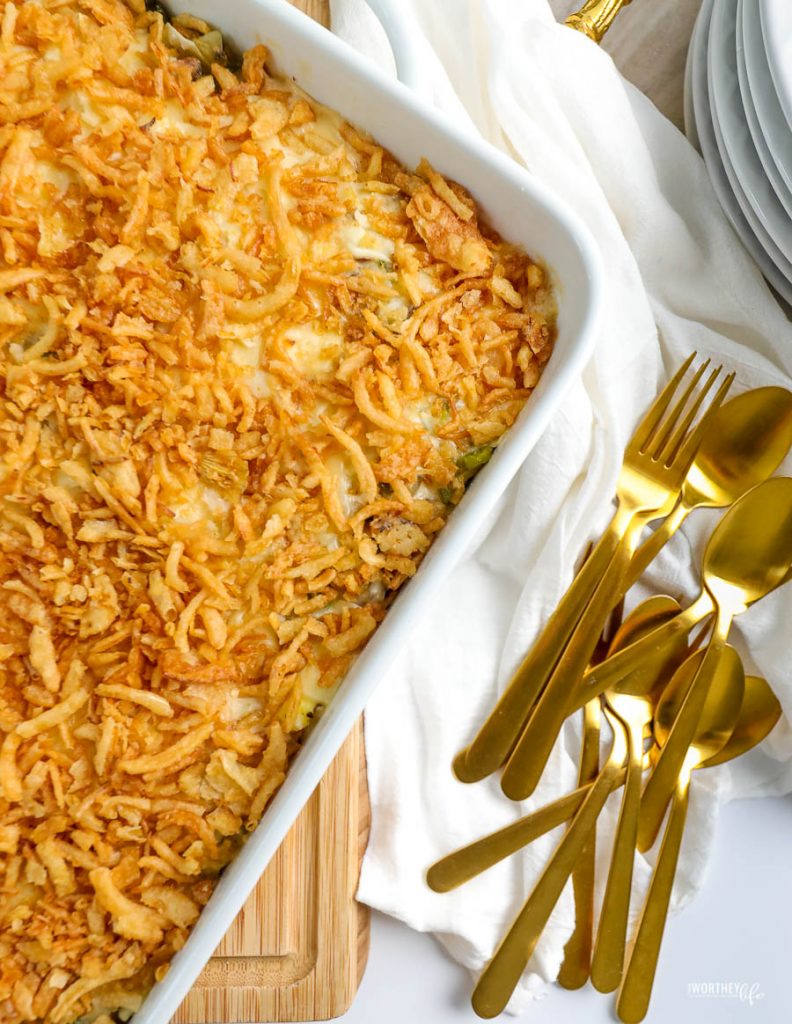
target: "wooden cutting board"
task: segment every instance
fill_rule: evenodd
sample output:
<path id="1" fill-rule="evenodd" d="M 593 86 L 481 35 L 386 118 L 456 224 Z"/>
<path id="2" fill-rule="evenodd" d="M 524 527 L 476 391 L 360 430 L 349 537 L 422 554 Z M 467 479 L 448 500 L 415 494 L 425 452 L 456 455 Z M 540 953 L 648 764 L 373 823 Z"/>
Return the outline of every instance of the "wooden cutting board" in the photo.
<path id="1" fill-rule="evenodd" d="M 320 1021 L 341 1015 L 350 1006 L 362 976 L 368 952 L 369 911 L 354 901 L 360 864 L 368 836 L 369 814 L 365 776 L 362 723 L 358 723 L 208 964 L 172 1020 L 172 1024 L 254 1024 L 262 1022 Z"/>

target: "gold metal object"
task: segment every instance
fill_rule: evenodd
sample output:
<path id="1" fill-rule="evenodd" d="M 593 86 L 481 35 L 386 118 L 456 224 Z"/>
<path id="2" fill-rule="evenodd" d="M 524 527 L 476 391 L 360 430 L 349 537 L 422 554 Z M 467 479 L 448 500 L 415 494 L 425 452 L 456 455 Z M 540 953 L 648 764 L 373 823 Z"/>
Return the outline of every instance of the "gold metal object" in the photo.
<path id="1" fill-rule="evenodd" d="M 628 4 L 631 0 L 588 0 L 578 12 L 569 15 L 565 20 L 565 24 L 583 33 L 595 42 L 599 44 L 620 11 Z"/>
<path id="2" fill-rule="evenodd" d="M 765 679 L 757 676 L 747 676 L 745 680 L 745 689 L 739 717 L 730 738 L 724 747 L 705 761 L 700 767 L 712 767 L 733 759 L 752 749 L 766 738 L 780 719 L 782 712 L 780 703 Z"/>
<path id="3" fill-rule="evenodd" d="M 667 541 L 682 524 L 688 515 L 696 508 L 727 508 L 753 487 L 772 476 L 792 447 L 792 392 L 782 387 L 766 387 L 748 391 L 724 403 L 713 418 L 711 429 L 705 435 L 683 484 L 679 501 L 672 512 L 637 550 L 630 565 L 626 589 L 637 581 Z"/>
<path id="4" fill-rule="evenodd" d="M 439 893 L 451 891 L 520 849 L 540 836 L 550 831 L 571 818 L 578 810 L 591 789 L 591 784 L 579 788 L 534 812 L 505 827 L 453 852 L 432 865 L 427 872 L 427 883 L 432 890 Z M 623 780 L 616 778 L 615 786 Z"/>
<path id="5" fill-rule="evenodd" d="M 614 553 L 548 681 L 507 763 L 501 779 L 501 788 L 510 799 L 519 800 L 529 797 L 538 782 L 569 708 L 570 697 L 577 689 L 588 664 L 607 614 L 622 592 L 622 585 L 641 534 L 647 523 L 670 513 L 677 501 L 681 487 L 696 453 L 734 378 L 733 373 L 725 378 L 696 426 L 691 425 L 720 372 L 720 367 L 713 371 L 691 405 L 687 403 L 708 364 L 704 362 L 664 422 L 659 422 L 638 445 L 633 441 L 626 451 L 619 482 L 617 510 L 610 528 L 617 536 Z"/>
<path id="6" fill-rule="evenodd" d="M 684 411 L 707 367 L 705 363 L 677 396 L 696 356 L 695 352 L 681 366 L 655 400 L 652 407 L 639 424 L 626 450 L 616 492 L 617 510 L 611 522 L 560 601 L 531 649 L 515 672 L 495 707 L 466 750 L 461 752 L 454 761 L 454 770 L 461 782 L 472 782 L 484 778 L 499 768 L 508 757 L 592 596 L 597 591 L 625 540 L 631 549 L 643 523 L 671 511 L 681 482 L 672 490 L 662 480 L 666 477 L 665 462 L 684 459 L 690 465 L 701 438 L 701 426 L 685 439 L 698 410 L 719 371 L 714 372 L 691 406 Z M 594 639 L 586 653 L 587 663 L 608 610 L 617 602 L 608 596 L 609 608 L 598 617 Z M 677 400 L 669 414 L 669 408 L 675 396 Z M 653 486 L 654 472 L 660 480 Z M 532 793 L 533 783 L 525 795 Z"/>
<path id="7" fill-rule="evenodd" d="M 653 672 L 668 657 L 669 649 L 677 642 L 680 635 L 686 636 L 693 627 L 710 616 L 715 609 L 709 592 L 703 591 L 695 601 L 675 617 L 657 628 L 649 634 L 620 651 L 586 672 L 578 690 L 570 702 L 570 712 L 609 689 L 614 688 L 620 681 L 634 673 L 648 670 Z"/>
<path id="8" fill-rule="evenodd" d="M 640 851 L 648 850 L 654 842 L 696 729 L 734 617 L 784 582 L 792 564 L 792 478 L 770 479 L 750 491 L 727 512 L 710 537 L 703 559 L 702 582 L 716 610 L 715 625 L 703 657 L 642 794 L 637 846 Z"/>
<path id="9" fill-rule="evenodd" d="M 718 663 L 694 734 L 677 780 L 672 809 L 639 923 L 617 1002 L 617 1013 L 621 1020 L 630 1024 L 643 1020 L 648 1008 L 685 824 L 691 771 L 720 751 L 727 742 L 737 722 L 744 694 L 744 671 L 739 657 L 732 647 L 726 646 L 718 651 Z M 658 708 L 657 722 L 675 721 L 679 692 L 684 689 L 687 681 L 681 669 L 668 686 L 669 698 L 665 694 Z M 709 652 L 697 652 L 690 660 L 694 662 L 693 671 L 707 659 Z"/>
<path id="10" fill-rule="evenodd" d="M 597 544 L 584 563 L 530 650 L 513 675 L 501 697 L 469 746 L 457 755 L 453 767 L 459 781 L 477 782 L 498 769 L 506 760 L 519 735 L 535 701 L 543 688 L 601 577 L 613 556 L 626 526 L 622 524 L 621 506 L 622 492 L 627 492 L 632 477 L 628 469 L 624 469 L 617 484 L 617 498 L 620 508 Z M 625 454 L 625 464 L 642 456 L 643 449 L 655 439 L 663 418 L 695 358 L 695 352 L 683 364 L 661 392 L 640 423 Z M 694 387 L 707 364 L 698 371 L 693 383 Z M 682 396 L 689 397 L 690 383 Z M 659 501 L 668 500 L 661 495 Z"/>
<path id="11" fill-rule="evenodd" d="M 564 956 L 556 979 L 560 986 L 569 990 L 577 990 L 585 984 L 590 975 L 594 918 L 594 894 L 596 870 L 596 829 L 592 829 L 591 836 L 575 867 L 571 878 L 575 910 L 575 923 L 572 933 L 564 947 Z M 599 700 L 588 703 L 583 709 L 583 730 L 579 766 L 579 787 L 595 780 L 599 772 L 601 709 Z M 593 664 L 601 661 L 612 647 L 613 643 L 623 624 L 624 602 L 620 601 L 611 614 L 593 656 Z M 589 555 L 594 545 L 590 545 L 585 557 Z"/>
<path id="12" fill-rule="evenodd" d="M 480 976 L 472 996 L 472 1007 L 478 1015 L 485 1018 L 494 1017 L 504 1009 L 537 943 L 555 905 L 574 868 L 577 859 L 585 847 L 599 815 L 623 768 L 627 753 L 626 735 L 606 707 L 604 713 L 612 728 L 614 737 L 610 753 L 600 774 L 591 788 L 519 914 L 500 944 L 495 954 Z"/>
<path id="13" fill-rule="evenodd" d="M 564 948 L 564 957 L 557 978 L 559 984 L 570 991 L 581 988 L 588 979 L 590 971 L 593 936 L 596 839 L 596 830 L 592 829 L 591 836 L 576 865 L 572 877 L 575 912 L 575 927 Z M 584 706 L 583 713 L 583 730 L 578 779 L 579 787 L 594 782 L 599 772 L 599 758 L 601 710 L 599 701 L 593 701 Z"/>
<path id="14" fill-rule="evenodd" d="M 639 679 L 637 687 L 631 686 L 634 678 L 628 677 L 618 689 L 605 694 L 608 704 L 626 730 L 628 745 L 628 765 L 617 826 L 614 836 L 609 871 L 601 909 L 591 970 L 591 982 L 600 992 L 611 992 L 617 988 L 622 975 L 628 920 L 643 765 L 643 739 L 646 728 L 651 724 L 656 706 L 669 676 L 661 675 L 649 690 L 644 679 Z M 670 597 L 658 596 L 645 601 L 635 609 L 614 639 L 612 650 L 616 650 L 645 634 L 680 611 L 679 604 Z M 686 637 L 680 637 L 675 655 L 679 663 L 683 660 L 687 651 Z"/>
<path id="15" fill-rule="evenodd" d="M 641 1020 L 648 1003 L 683 829 L 690 771 L 736 757 L 763 739 L 780 717 L 780 705 L 763 679 L 744 676 L 739 658 L 725 643 L 732 617 L 792 577 L 792 480 L 769 480 L 792 442 L 792 392 L 767 387 L 721 404 L 734 375 L 725 380 L 696 428 L 691 427 L 721 368 L 697 391 L 706 363 L 678 397 L 693 359 L 683 366 L 647 415 L 625 455 L 614 519 L 473 743 L 456 758 L 455 769 L 464 782 L 485 777 L 509 756 L 502 786 L 513 799 L 528 795 L 545 762 L 565 713 L 586 703 L 579 789 L 537 812 L 442 859 L 426 877 L 433 889 L 447 892 L 568 818 L 573 820 L 525 904 L 476 986 L 472 1003 L 479 1016 L 493 1017 L 505 1006 L 568 879 L 573 878 L 577 921 L 558 980 L 568 988 L 585 982 L 591 949 L 594 838 L 597 818 L 610 792 L 626 781 L 591 968 L 592 980 L 603 992 L 616 989 L 622 972 L 635 846 L 644 849 L 655 836 L 669 799 L 673 796 L 672 811 L 630 965 L 633 980 L 623 982 L 618 1009 L 624 1020 Z M 594 650 L 599 630 L 614 602 L 694 507 L 724 507 L 738 499 L 711 536 L 704 558 L 701 596 L 684 612 L 668 597 L 633 612 L 643 627 L 617 637 L 604 664 L 591 667 L 570 701 L 569 683 Z M 675 673 L 658 712 L 652 756 L 643 753 L 644 731 L 652 710 L 651 682 L 678 663 L 691 628 L 715 612 L 715 627 L 708 646 Z M 603 708 L 614 736 L 610 755 L 595 781 L 583 785 L 595 766 L 596 698 L 606 690 Z M 644 523 L 663 515 L 670 516 L 628 568 Z M 654 765 L 639 816 L 638 799 L 642 769 L 647 759 Z M 644 476 L 629 458 L 637 453 L 654 464 Z M 529 789 L 517 788 L 526 763 Z M 553 637 L 544 637 L 555 619 L 560 628 Z M 666 500 L 649 502 L 665 486 Z M 712 730 L 724 732 L 716 750 Z M 564 695 L 557 678 L 567 676 Z"/>
<path id="16" fill-rule="evenodd" d="M 667 655 L 668 649 L 680 633 L 686 633 L 714 612 L 714 602 L 709 592 L 704 587 L 699 597 L 676 617 L 646 636 L 608 658 L 599 665 L 594 667 L 585 674 L 579 691 L 571 702 L 570 713 L 617 684 L 622 679 L 636 671 L 645 671 L 647 666 Z M 792 563 L 789 568 L 766 593 L 792 581 Z M 711 543 L 735 509 L 731 509 L 718 524 L 710 539 Z M 777 478 L 766 483 L 773 484 L 786 478 Z M 746 501 L 754 492 L 750 492 L 740 501 Z"/>
<path id="17" fill-rule="evenodd" d="M 599 758 L 599 728 L 597 724 L 597 736 L 584 730 L 584 748 L 587 735 L 590 743 L 589 754 L 581 757 L 580 782 L 578 789 L 518 821 L 451 853 L 434 864 L 427 872 L 427 883 L 435 892 L 445 892 L 457 887 L 547 832 L 573 817 L 593 784 L 593 779 L 588 779 L 589 770 Z M 610 644 L 604 633 L 601 649 L 597 653 L 598 658 L 604 657 L 608 650 L 613 650 L 618 636 L 618 643 L 628 643 L 634 634 L 631 628 L 632 616 L 621 622 L 623 608 L 620 604 L 612 616 L 615 632 Z M 622 784 L 624 777 L 618 776 L 615 786 Z"/>
<path id="18" fill-rule="evenodd" d="M 447 856 L 430 868 L 426 878 L 430 886 L 436 892 L 450 891 L 574 816 L 592 787 L 592 783 L 564 796 L 510 825 Z M 714 766 L 737 757 L 763 740 L 779 720 L 781 712 L 780 704 L 763 678 L 751 676 L 746 678 L 746 690 L 738 720 L 731 738 L 721 752 L 708 759 L 702 767 Z M 625 780 L 627 768 L 623 768 L 616 777 L 613 789 L 617 789 Z M 644 766 L 649 763 L 645 757 Z"/>
<path id="19" fill-rule="evenodd" d="M 700 437 L 685 439 L 693 417 L 714 379 L 713 374 L 687 413 L 685 408 L 706 368 L 706 362 L 688 382 L 670 413 L 669 407 L 685 381 L 695 353 L 678 369 L 644 417 L 627 448 L 617 487 L 617 511 L 593 551 L 576 576 L 525 658 L 512 677 L 503 694 L 469 746 L 458 754 L 453 769 L 461 782 L 478 781 L 498 769 L 509 756 L 537 699 L 542 692 L 591 598 L 628 533 L 632 537 L 637 528 L 633 523 L 637 516 L 642 525 L 655 514 L 671 512 L 679 487 L 672 491 L 661 483 L 651 487 L 653 469 L 665 478 L 664 462 L 683 457 L 691 462 Z M 604 612 L 597 626 L 596 637 L 605 619 Z M 663 456 L 659 462 L 652 461 L 655 455 Z"/>

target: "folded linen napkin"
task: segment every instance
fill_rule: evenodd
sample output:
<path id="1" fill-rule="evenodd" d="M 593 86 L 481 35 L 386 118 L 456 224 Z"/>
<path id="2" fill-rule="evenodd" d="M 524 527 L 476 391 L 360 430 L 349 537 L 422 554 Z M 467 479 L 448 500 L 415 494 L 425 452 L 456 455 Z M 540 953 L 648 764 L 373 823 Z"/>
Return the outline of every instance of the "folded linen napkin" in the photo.
<path id="1" fill-rule="evenodd" d="M 720 210 L 699 157 L 673 125 L 619 75 L 607 54 L 578 33 L 557 24 L 544 0 L 398 0 L 397 17 L 407 19 L 427 98 L 520 161 L 578 211 L 598 241 L 607 278 L 603 332 L 589 366 L 448 584 L 450 599 L 433 609 L 367 708 L 365 724 L 373 829 L 360 880 L 359 898 L 420 930 L 433 932 L 456 959 L 475 972 L 483 966 L 531 887 L 559 834 L 547 837 L 451 894 L 433 895 L 424 884 L 425 868 L 439 857 L 575 787 L 581 722 L 567 722 L 536 794 L 520 806 L 505 800 L 494 777 L 471 787 L 456 782 L 450 771 L 452 756 L 471 736 L 568 584 L 585 542 L 605 525 L 625 443 L 639 418 L 669 374 L 693 348 L 738 371 L 738 390 L 770 384 L 792 387 L 792 329 Z M 763 747 L 735 764 L 696 774 L 675 900 L 678 907 L 702 885 L 720 803 L 739 796 L 777 794 L 792 790 L 792 666 L 783 625 L 792 623 L 792 587 L 786 587 L 736 621 L 732 636 L 750 668 L 772 681 L 787 714 Z M 656 560 L 627 606 L 654 591 L 689 600 L 698 593 L 697 566 L 717 513 L 696 513 Z M 517 1012 L 556 976 L 575 916 L 569 886 L 508 1009 Z M 382 28 L 361 0 L 331 0 L 333 30 L 387 69 L 395 65 Z M 636 885 L 645 887 L 654 853 L 636 863 Z M 607 808 L 606 828 L 616 819 L 617 796 Z M 600 849 L 602 885 L 610 850 Z M 792 458 L 781 470 L 792 475 Z"/>

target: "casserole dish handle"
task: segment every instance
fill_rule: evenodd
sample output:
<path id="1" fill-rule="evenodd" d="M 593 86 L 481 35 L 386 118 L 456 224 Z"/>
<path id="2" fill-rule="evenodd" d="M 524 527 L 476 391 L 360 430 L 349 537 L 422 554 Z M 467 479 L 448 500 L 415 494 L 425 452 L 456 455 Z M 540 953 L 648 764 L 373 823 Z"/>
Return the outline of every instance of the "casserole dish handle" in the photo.
<path id="1" fill-rule="evenodd" d="M 399 5 L 398 0 L 366 0 L 367 4 L 383 28 L 394 55 L 398 79 L 427 102 L 432 103 L 433 91 L 431 76 L 427 72 L 427 59 L 421 56 L 421 48 L 427 46 L 421 29 L 410 10 Z"/>

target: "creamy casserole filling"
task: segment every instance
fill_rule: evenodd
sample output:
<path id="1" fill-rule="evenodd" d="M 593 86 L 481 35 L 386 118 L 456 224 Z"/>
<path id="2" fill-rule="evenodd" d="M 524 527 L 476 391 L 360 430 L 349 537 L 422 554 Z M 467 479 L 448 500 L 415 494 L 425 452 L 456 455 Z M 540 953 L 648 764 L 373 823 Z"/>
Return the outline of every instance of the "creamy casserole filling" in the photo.
<path id="1" fill-rule="evenodd" d="M 224 868 L 261 817 L 313 717 L 329 699 L 481 466 L 530 395 L 553 348 L 555 303 L 545 269 L 479 223 L 472 198 L 425 163 L 409 173 L 377 144 L 269 69 L 265 49 L 254 47 L 232 71 L 218 33 L 193 17 L 175 19 L 117 0 L 12 0 L 0 7 L 0 1020 L 7 1024 L 127 1019 L 182 945 Z"/>

